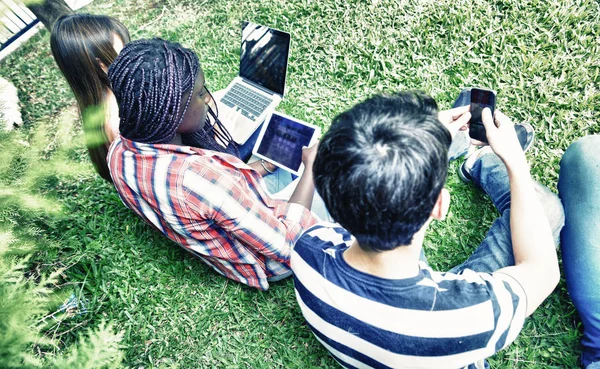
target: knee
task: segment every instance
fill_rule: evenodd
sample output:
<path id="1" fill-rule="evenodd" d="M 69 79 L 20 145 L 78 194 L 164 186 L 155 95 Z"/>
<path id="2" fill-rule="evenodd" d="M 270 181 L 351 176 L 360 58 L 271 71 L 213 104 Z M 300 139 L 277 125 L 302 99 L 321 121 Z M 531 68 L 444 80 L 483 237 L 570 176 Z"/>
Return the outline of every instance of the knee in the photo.
<path id="1" fill-rule="evenodd" d="M 560 163 L 560 175 L 563 176 L 567 175 L 570 177 L 583 177 L 588 178 L 592 175 L 600 176 L 600 135 L 595 135 L 593 136 L 587 136 L 580 139 L 570 145 L 563 156 Z"/>
<path id="2" fill-rule="evenodd" d="M 560 233 L 565 223 L 565 215 L 563 205 L 559 197 L 546 187 L 536 182 L 536 190 L 543 206 L 546 217 L 551 228 L 552 234 L 555 242 L 555 246 L 558 247 L 560 237 Z"/>

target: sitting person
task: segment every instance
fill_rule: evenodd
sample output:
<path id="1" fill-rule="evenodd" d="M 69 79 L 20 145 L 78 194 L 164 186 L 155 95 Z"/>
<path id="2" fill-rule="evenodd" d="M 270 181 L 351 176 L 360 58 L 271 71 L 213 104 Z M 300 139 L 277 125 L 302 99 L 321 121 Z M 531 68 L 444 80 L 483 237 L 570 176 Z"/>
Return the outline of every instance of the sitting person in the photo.
<path id="1" fill-rule="evenodd" d="M 108 67 L 114 60 L 125 44 L 129 42 L 130 38 L 127 28 L 117 20 L 108 16 L 87 14 L 73 14 L 60 17 L 54 25 L 51 34 L 51 49 L 55 60 L 70 86 L 78 102 L 79 110 L 83 120 L 83 126 L 88 152 L 95 168 L 102 178 L 111 181 L 110 175 L 106 160 L 109 146 L 118 135 L 119 118 L 117 104 L 111 92 L 107 74 Z M 94 114 L 94 108 L 100 108 L 100 114 Z"/>
<path id="2" fill-rule="evenodd" d="M 443 220 L 449 209 L 450 193 L 443 187 L 446 180 L 451 133 L 469 121 L 462 118 L 455 120 L 439 112 L 433 98 L 416 93 L 403 92 L 397 95 L 372 97 L 335 118 L 330 129 L 322 138 L 313 167 L 315 185 L 331 215 L 340 224 L 322 223 L 307 230 L 298 240 L 291 257 L 297 299 L 307 323 L 317 338 L 343 367 L 412 368 L 487 368 L 485 359 L 510 344 L 517 336 L 525 321 L 553 290 L 560 280 L 555 241 L 562 226 L 562 210 L 557 196 L 531 179 L 529 167 L 512 122 L 497 110 L 494 120 L 488 108 L 483 112 L 490 145 L 475 152 L 464 162 L 463 175 L 488 193 L 501 215 L 493 224 L 482 244 L 466 262 L 445 273 L 432 270 L 422 255 L 423 240 L 432 219 Z M 533 142 L 531 136 L 524 144 L 525 148 Z"/>
<path id="3" fill-rule="evenodd" d="M 107 74 L 108 68 L 130 38 L 127 28 L 117 20 L 108 16 L 87 14 L 74 14 L 61 17 L 54 25 L 51 35 L 51 49 L 56 62 L 69 84 L 78 102 L 80 113 L 82 117 L 87 149 L 96 170 L 102 178 L 112 182 L 106 160 L 109 146 L 119 134 L 119 120 L 118 105 L 111 90 Z M 291 175 L 283 170 L 279 170 L 272 164 L 265 161 L 250 164 L 256 168 L 260 168 L 268 174 L 273 174 L 265 177 L 268 191 L 273 194 L 282 190 L 292 182 Z M 256 139 L 254 134 L 254 141 L 245 143 L 244 147 L 245 151 L 251 150 Z M 222 122 L 235 118 L 235 111 L 232 116 L 222 117 Z"/>
<path id="4" fill-rule="evenodd" d="M 317 146 L 303 150 L 303 161 L 306 168 L 288 202 L 272 199 L 266 191 L 262 177 L 269 172 L 259 161 L 248 165 L 239 159 L 236 144 L 211 107 L 212 98 L 205 84 L 205 79 L 196 54 L 178 44 L 158 39 L 134 41 L 128 44 L 109 68 L 109 79 L 119 107 L 121 137 L 117 138 L 111 147 L 108 157 L 110 172 L 116 188 L 123 202 L 147 222 L 188 251 L 198 257 L 224 276 L 262 290 L 268 289 L 269 283 L 290 275 L 289 258 L 293 243 L 303 230 L 317 222 L 318 218 L 309 211 L 313 197 L 312 164 Z"/>
<path id="5" fill-rule="evenodd" d="M 584 369 L 600 369 L 600 214 L 600 135 L 585 137 L 570 145 L 561 160 L 558 186 L 559 194 L 564 206 L 565 216 L 565 225 L 561 234 L 561 248 L 567 288 L 583 324 L 583 330 L 581 363 Z"/>

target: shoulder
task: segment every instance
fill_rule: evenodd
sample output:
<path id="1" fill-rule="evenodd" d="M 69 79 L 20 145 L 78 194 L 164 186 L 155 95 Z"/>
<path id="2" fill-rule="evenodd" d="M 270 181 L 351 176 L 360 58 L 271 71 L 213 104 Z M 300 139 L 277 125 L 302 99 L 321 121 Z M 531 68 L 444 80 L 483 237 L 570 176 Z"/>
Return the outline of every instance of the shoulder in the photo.
<path id="1" fill-rule="evenodd" d="M 442 281 L 438 286 L 449 289 L 439 297 L 436 304 L 440 309 L 451 308 L 456 310 L 455 318 L 462 316 L 465 322 L 470 322 L 472 327 L 487 337 L 488 347 L 495 347 L 494 352 L 498 351 L 508 345 L 515 340 L 522 328 L 526 317 L 527 303 L 525 292 L 519 283 L 509 275 L 501 273 L 483 273 L 470 270 L 465 270 L 458 274 L 442 273 Z"/>
<path id="2" fill-rule="evenodd" d="M 301 254 L 314 252 L 316 250 L 322 250 L 330 248 L 347 248 L 352 244 L 353 239 L 349 232 L 337 224 L 331 223 L 321 222 L 307 229 L 299 238 L 296 243 L 295 248 Z"/>
<path id="3" fill-rule="evenodd" d="M 190 191 L 198 193 L 204 193 L 211 192 L 215 195 L 230 192 L 243 178 L 240 172 L 234 167 L 228 164 L 228 162 L 208 151 L 192 148 L 193 150 L 185 159 L 185 163 L 181 166 L 180 170 L 183 177 L 183 185 Z"/>
<path id="4" fill-rule="evenodd" d="M 313 269 L 320 270 L 324 261 L 324 257 L 328 255 L 335 257 L 336 250 L 345 249 L 351 245 L 353 238 L 345 229 L 336 224 L 330 223 L 319 223 L 307 229 L 296 241 L 293 251 L 291 263 L 293 268 L 301 263 L 307 264 Z"/>
<path id="5" fill-rule="evenodd" d="M 501 293 L 505 291 L 520 296 L 525 293 L 520 284 L 513 278 L 507 274 L 499 273 L 493 273 L 477 272 L 470 269 L 466 269 L 457 274 L 451 273 L 447 273 L 431 272 L 432 279 L 442 285 L 449 286 L 455 286 L 456 290 L 472 293 L 492 294 Z"/>
<path id="6" fill-rule="evenodd" d="M 459 310 L 471 316 L 477 315 L 483 318 L 477 324 L 487 321 L 490 328 L 513 325 L 518 331 L 522 325 L 526 314 L 526 297 L 524 291 L 518 282 L 511 277 L 501 273 L 482 273 L 467 269 L 458 274 L 431 272 L 430 279 L 437 289 L 438 294 L 434 308 L 436 310 Z"/>
<path id="7" fill-rule="evenodd" d="M 124 146 L 123 145 L 122 140 L 120 136 L 117 136 L 112 142 L 110 146 L 109 145 L 109 150 L 107 156 L 107 161 L 109 164 L 109 166 L 114 166 L 115 162 L 122 159 L 121 157 L 122 153 L 126 150 Z"/>
<path id="8" fill-rule="evenodd" d="M 495 298 L 496 293 L 503 293 L 506 291 L 520 295 L 522 290 L 518 282 L 509 276 L 501 273 L 489 273 L 477 272 L 473 270 L 466 269 L 457 274 L 451 273 L 436 272 L 429 269 L 429 273 L 430 279 L 438 285 L 441 289 L 450 291 L 454 294 L 458 295 L 462 295 L 461 298 L 477 296 L 481 299 Z"/>

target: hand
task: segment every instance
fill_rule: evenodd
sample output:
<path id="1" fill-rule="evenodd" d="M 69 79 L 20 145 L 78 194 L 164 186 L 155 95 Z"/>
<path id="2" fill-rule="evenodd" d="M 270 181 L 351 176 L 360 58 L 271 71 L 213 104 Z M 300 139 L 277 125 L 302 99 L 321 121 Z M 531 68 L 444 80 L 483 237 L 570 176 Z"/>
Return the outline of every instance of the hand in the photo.
<path id="1" fill-rule="evenodd" d="M 302 152 L 302 162 L 305 166 L 307 168 L 312 168 L 312 165 L 316 157 L 317 152 L 319 143 L 319 141 L 316 142 L 316 143 L 309 147 L 303 147 Z"/>
<path id="2" fill-rule="evenodd" d="M 486 134 L 489 144 L 494 152 L 503 160 L 505 164 L 515 159 L 524 159 L 525 157 L 516 133 L 513 122 L 508 117 L 498 110 L 495 111 L 495 114 L 493 118 L 489 108 L 485 108 L 482 113 L 482 121 L 486 130 Z"/>
<path id="3" fill-rule="evenodd" d="M 219 117 L 221 121 L 230 131 L 234 129 L 235 129 L 236 125 L 237 124 L 239 119 L 242 117 L 242 113 L 239 107 L 235 106 L 231 109 L 226 109 L 223 115 L 222 113 L 222 117 Z"/>
<path id="4" fill-rule="evenodd" d="M 459 107 L 451 109 L 438 112 L 438 118 L 443 125 L 448 129 L 452 137 L 453 138 L 459 130 L 466 130 L 468 126 L 467 126 L 471 118 L 471 115 L 469 111 L 470 107 L 469 104 L 465 106 Z"/>

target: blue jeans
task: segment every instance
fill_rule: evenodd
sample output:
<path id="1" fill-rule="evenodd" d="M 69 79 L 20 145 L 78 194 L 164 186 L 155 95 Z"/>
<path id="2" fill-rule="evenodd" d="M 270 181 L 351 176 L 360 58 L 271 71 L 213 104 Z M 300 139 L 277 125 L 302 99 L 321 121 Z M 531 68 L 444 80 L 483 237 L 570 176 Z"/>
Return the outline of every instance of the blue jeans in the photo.
<path id="1" fill-rule="evenodd" d="M 262 128 L 262 122 L 261 124 L 255 131 L 247 140 L 244 144 L 240 145 L 238 145 L 238 149 L 240 156 L 240 157 L 245 163 L 249 160 L 252 155 L 252 151 L 254 147 L 259 135 Z"/>
<path id="2" fill-rule="evenodd" d="M 568 291 L 583 323 L 583 337 L 581 342 L 583 347 L 581 359 L 582 364 L 589 369 L 600 369 L 600 136 L 587 136 L 570 145 L 561 161 L 558 188 L 565 209 L 566 223 L 561 235 L 561 243 L 563 262 Z"/>
<path id="3" fill-rule="evenodd" d="M 274 173 L 265 175 L 263 179 L 270 194 L 275 194 L 282 191 L 296 179 L 296 176 L 295 176 L 283 169 L 277 168 Z M 246 142 L 242 145 L 238 146 L 240 157 L 243 161 L 247 162 L 252 155 L 252 151 L 260 133 L 262 123 Z M 321 197 L 315 192 L 314 198 L 310 210 L 322 220 L 327 221 L 333 221 Z"/>
<path id="4" fill-rule="evenodd" d="M 512 246 L 510 223 L 510 185 L 506 167 L 499 157 L 492 153 L 484 154 L 484 155 L 476 161 L 470 173 L 475 184 L 479 186 L 489 195 L 500 215 L 493 223 L 484 240 L 471 256 L 463 263 L 450 270 L 454 274 L 466 269 L 482 272 L 492 273 L 502 268 L 515 264 Z M 536 182 L 535 187 L 542 204 L 556 243 L 558 243 L 561 229 L 564 223 L 564 215 L 562 206 L 558 197 L 547 188 Z"/>

